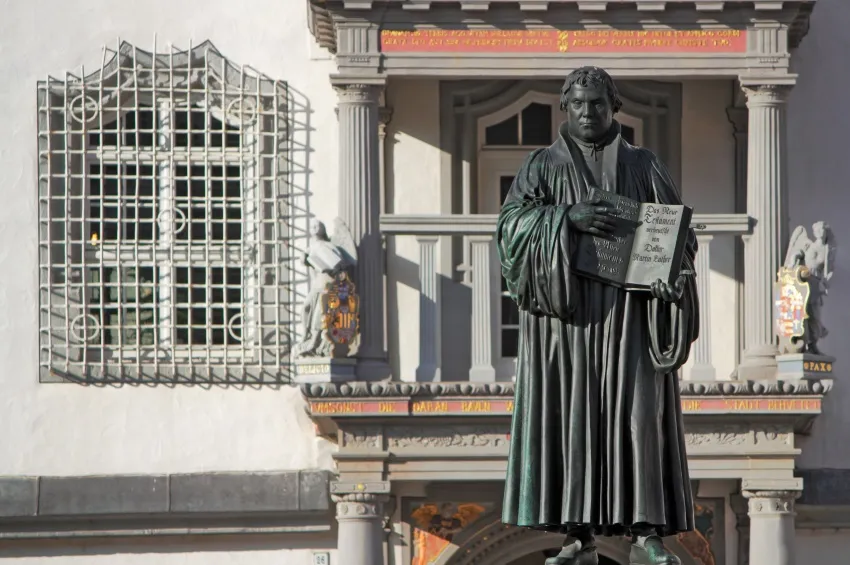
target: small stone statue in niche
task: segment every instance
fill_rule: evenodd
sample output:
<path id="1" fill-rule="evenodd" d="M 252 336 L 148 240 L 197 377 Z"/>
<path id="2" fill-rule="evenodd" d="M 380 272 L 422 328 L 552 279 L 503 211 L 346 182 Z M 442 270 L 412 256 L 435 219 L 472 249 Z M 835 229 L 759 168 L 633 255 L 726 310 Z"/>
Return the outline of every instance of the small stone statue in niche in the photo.
<path id="1" fill-rule="evenodd" d="M 821 321 L 823 299 L 828 293 L 829 283 L 833 273 L 832 268 L 836 249 L 831 229 L 824 221 L 812 224 L 812 233 L 814 240 L 810 239 L 805 226 L 798 226 L 792 233 L 783 267 L 778 278 L 782 279 L 784 274 L 798 279 L 797 286 L 805 296 L 806 285 L 808 289 L 808 300 L 803 296 L 802 310 L 809 316 L 803 319 L 802 336 L 792 331 L 787 340 L 783 338 L 782 326 L 780 320 L 780 345 L 783 353 L 810 353 L 818 355 L 822 353 L 817 342 L 829 333 Z"/>
<path id="2" fill-rule="evenodd" d="M 324 222 L 316 221 L 311 224 L 311 240 L 304 262 L 310 270 L 310 284 L 309 291 L 302 306 L 302 339 L 294 348 L 295 357 L 333 357 L 338 341 L 328 337 L 328 294 L 340 284 L 353 290 L 353 286 L 350 282 L 350 275 L 357 262 L 357 251 L 355 243 L 348 227 L 341 219 L 336 218 L 333 237 L 329 238 Z M 356 335 L 346 344 L 347 356 L 355 355 L 357 348 Z M 333 305 L 337 306 L 338 296 L 335 292 Z M 358 328 L 349 328 L 355 335 Z M 356 319 L 356 304 L 353 313 Z M 351 297 L 356 301 L 356 296 Z"/>

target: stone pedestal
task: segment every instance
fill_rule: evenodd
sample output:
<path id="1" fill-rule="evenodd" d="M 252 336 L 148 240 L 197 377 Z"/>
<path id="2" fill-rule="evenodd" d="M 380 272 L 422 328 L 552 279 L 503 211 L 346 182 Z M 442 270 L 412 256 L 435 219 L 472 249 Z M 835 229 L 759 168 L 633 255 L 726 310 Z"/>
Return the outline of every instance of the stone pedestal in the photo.
<path id="1" fill-rule="evenodd" d="M 350 381 L 356 379 L 356 358 L 343 358 L 339 359 L 322 357 L 296 359 L 294 363 L 295 369 L 295 380 L 297 384 L 312 383 L 341 382 Z"/>
<path id="2" fill-rule="evenodd" d="M 834 357 L 823 355 L 807 353 L 801 353 L 797 354 L 784 354 L 776 356 L 778 378 L 783 380 L 831 378 L 835 359 Z"/>
<path id="3" fill-rule="evenodd" d="M 336 503 L 338 527 L 338 544 L 337 548 L 340 563 L 347 565 L 380 565 L 384 563 L 383 542 L 383 503 L 388 499 L 387 495 L 364 492 L 332 494 L 332 499 Z"/>
<path id="4" fill-rule="evenodd" d="M 794 77 L 789 77 L 786 84 L 766 83 L 752 80 L 741 80 L 747 98 L 749 138 L 747 164 L 747 213 L 756 220 L 752 235 L 745 237 L 744 308 L 745 351 L 737 373 L 740 379 L 757 379 L 776 377 L 776 356 L 778 352 L 774 339 L 772 284 L 781 260 L 781 248 L 787 239 L 784 212 L 786 167 L 784 105 Z"/>
<path id="5" fill-rule="evenodd" d="M 794 502 L 801 492 L 788 490 L 764 491 L 743 491 L 744 496 L 748 499 L 748 506 L 750 522 L 750 536 L 749 565 L 795 565 L 795 523 Z"/>
<path id="6" fill-rule="evenodd" d="M 347 224 L 358 247 L 358 262 L 354 277 L 361 299 L 361 341 L 358 356 L 357 376 L 367 380 L 382 379 L 390 375 L 385 351 L 384 334 L 384 261 L 383 246 L 379 225 L 381 203 L 379 137 L 379 103 L 382 81 L 371 83 L 367 78 L 349 81 L 336 78 L 333 82 L 338 94 L 339 142 L 339 195 L 340 215 Z"/>

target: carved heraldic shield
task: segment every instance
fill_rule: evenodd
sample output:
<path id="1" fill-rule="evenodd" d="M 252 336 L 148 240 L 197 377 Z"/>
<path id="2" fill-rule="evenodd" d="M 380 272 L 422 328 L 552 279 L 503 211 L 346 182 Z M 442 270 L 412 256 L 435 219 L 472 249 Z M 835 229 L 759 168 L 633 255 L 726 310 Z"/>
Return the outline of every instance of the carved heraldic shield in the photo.
<path id="1" fill-rule="evenodd" d="M 341 271 L 334 276 L 333 280 L 327 283 L 323 297 L 323 327 L 326 339 L 335 345 L 333 356 L 337 356 L 337 349 L 348 350 L 355 341 L 359 334 L 359 298 L 355 291 L 355 287 L 347 272 Z"/>
<path id="2" fill-rule="evenodd" d="M 803 337 L 805 333 L 805 320 L 809 317 L 808 310 L 808 303 L 810 295 L 810 286 L 806 280 L 810 274 L 807 267 L 798 265 L 793 267 L 783 267 L 779 269 L 774 289 L 775 297 L 774 305 L 777 336 L 784 342 L 793 342 Z"/>

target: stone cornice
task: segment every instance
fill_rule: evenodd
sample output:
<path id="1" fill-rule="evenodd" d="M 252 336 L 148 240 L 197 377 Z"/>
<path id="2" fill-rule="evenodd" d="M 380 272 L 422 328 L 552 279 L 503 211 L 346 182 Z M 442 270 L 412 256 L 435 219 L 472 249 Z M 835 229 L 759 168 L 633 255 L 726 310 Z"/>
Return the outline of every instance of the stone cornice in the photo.
<path id="1" fill-rule="evenodd" d="M 469 397 L 513 397 L 515 388 L 513 383 L 490 383 L 456 382 L 422 383 L 395 381 L 378 382 L 318 383 L 301 385 L 302 393 L 308 399 L 416 398 L 425 397 L 431 398 L 444 397 L 462 398 Z M 682 380 L 679 383 L 682 397 L 774 397 L 821 396 L 827 394 L 831 389 L 834 382 L 830 379 L 783 381 L 774 380 L 754 381 L 707 381 L 703 382 Z"/>
<path id="2" fill-rule="evenodd" d="M 380 21 L 388 9 L 402 10 L 411 14 L 411 20 L 422 21 L 422 14 L 460 9 L 460 14 L 468 16 L 485 15 L 492 11 L 491 7 L 512 7 L 534 19 L 545 19 L 546 12 L 565 8 L 574 9 L 589 16 L 604 17 L 613 4 L 619 14 L 629 8 L 639 15 L 661 13 L 686 9 L 698 14 L 710 15 L 734 9 L 747 9 L 757 16 L 769 19 L 776 17 L 777 9 L 783 12 L 782 20 L 789 25 L 789 48 L 795 48 L 808 32 L 810 15 L 817 0 L 752 1 L 747 0 L 633 0 L 628 2 L 603 0 L 471 0 L 460 2 L 456 0 L 307 0 L 309 29 L 321 46 L 336 54 L 338 41 L 335 18 L 369 20 L 368 13 L 376 13 L 375 21 Z"/>

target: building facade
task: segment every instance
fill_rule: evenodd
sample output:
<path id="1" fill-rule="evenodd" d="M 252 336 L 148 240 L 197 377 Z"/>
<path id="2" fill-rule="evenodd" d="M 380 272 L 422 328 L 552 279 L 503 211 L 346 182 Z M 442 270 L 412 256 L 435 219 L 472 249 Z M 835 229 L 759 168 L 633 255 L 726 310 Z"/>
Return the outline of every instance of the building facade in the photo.
<path id="1" fill-rule="evenodd" d="M 820 346 L 837 358 L 811 363 L 804 378 L 788 373 L 776 345 L 773 286 L 794 226 L 826 221 L 839 243 L 850 236 L 842 211 L 850 208 L 841 184 L 850 171 L 842 154 L 846 119 L 837 103 L 850 81 L 841 64 L 850 13 L 840 0 L 755 1 L 303 0 L 123 5 L 92 0 L 73 10 L 53 2 L 8 7 L 2 23 L 0 185 L 5 201 L 0 248 L 0 290 L 4 442 L 0 442 L 0 558 L 25 563 L 233 563 L 305 565 L 520 565 L 541 563 L 561 539 L 499 524 L 518 334 L 515 311 L 502 286 L 493 241 L 498 206 L 527 152 L 551 143 L 560 122 L 559 89 L 570 70 L 589 63 L 609 69 L 621 89 L 623 137 L 658 153 L 695 212 L 702 311 L 699 339 L 681 376 L 689 461 L 696 497 L 697 531 L 670 541 L 684 563 L 698 565 L 843 564 L 850 541 L 850 454 L 844 442 L 846 389 L 840 379 L 850 306 L 840 251 L 821 319 L 829 331 Z M 340 217 L 356 241 L 361 340 L 354 379 L 328 383 L 299 371 L 292 348 L 303 335 L 301 307 L 310 288 L 303 258 L 316 219 L 331 227 Z M 627 539 L 602 541 L 602 563 L 627 564 Z"/>

